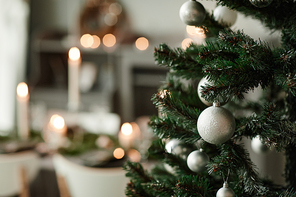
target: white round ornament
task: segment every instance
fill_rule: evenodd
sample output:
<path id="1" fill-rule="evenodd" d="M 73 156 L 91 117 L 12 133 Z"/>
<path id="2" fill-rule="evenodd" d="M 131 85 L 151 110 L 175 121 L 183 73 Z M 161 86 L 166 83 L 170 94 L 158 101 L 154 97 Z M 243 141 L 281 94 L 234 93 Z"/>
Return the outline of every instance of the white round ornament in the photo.
<path id="1" fill-rule="evenodd" d="M 214 105 L 205 109 L 200 115 L 197 121 L 197 128 L 200 135 L 206 142 L 213 144 L 221 144 L 227 141 L 231 138 L 234 133 L 236 124 L 235 123 L 235 119 L 231 112 L 226 109 L 222 107 L 220 107 L 219 103 L 214 102 Z"/>
<path id="2" fill-rule="evenodd" d="M 218 190 L 216 194 L 216 197 L 235 197 L 235 195 L 234 191 L 230 188 L 229 187 L 227 182 L 224 182 L 223 187 Z"/>
<path id="3" fill-rule="evenodd" d="M 166 143 L 165 148 L 168 153 L 172 153 L 175 147 L 177 147 L 181 142 L 181 141 L 177 139 L 174 139 L 170 140 L 170 141 Z"/>
<path id="4" fill-rule="evenodd" d="M 204 170 L 206 165 L 209 161 L 209 159 L 208 155 L 200 150 L 195 150 L 188 155 L 187 160 L 187 164 L 190 170 L 194 172 L 200 172 Z"/>
<path id="5" fill-rule="evenodd" d="M 262 142 L 259 135 L 258 135 L 252 139 L 251 142 L 251 147 L 254 152 L 258 154 L 263 154 L 268 152 L 269 150 L 269 148 L 263 143 Z"/>
<path id="6" fill-rule="evenodd" d="M 189 0 L 182 5 L 179 12 L 179 15 L 181 19 L 185 24 L 193 26 L 199 26 L 205 20 L 206 14 L 205 7 L 204 9 L 203 5 L 195 0 Z"/>
<path id="7" fill-rule="evenodd" d="M 272 0 L 249 0 L 251 4 L 259 8 L 263 8 L 269 6 L 271 4 Z"/>
<path id="8" fill-rule="evenodd" d="M 223 23 L 228 25 L 229 27 L 233 25 L 236 21 L 237 17 L 237 12 L 233 10 L 232 10 L 225 6 L 220 6 L 220 5 L 215 8 L 213 13 L 214 17 L 214 19 L 220 23 L 223 22 Z"/>

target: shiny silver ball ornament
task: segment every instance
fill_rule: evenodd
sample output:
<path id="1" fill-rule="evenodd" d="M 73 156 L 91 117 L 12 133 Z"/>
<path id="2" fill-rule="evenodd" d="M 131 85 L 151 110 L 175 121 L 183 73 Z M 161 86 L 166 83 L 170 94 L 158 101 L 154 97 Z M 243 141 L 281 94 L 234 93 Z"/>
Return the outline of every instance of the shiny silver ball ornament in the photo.
<path id="1" fill-rule="evenodd" d="M 270 149 L 263 143 L 262 142 L 259 135 L 258 135 L 252 139 L 251 142 L 251 147 L 254 152 L 258 154 L 263 154 L 269 152 Z"/>
<path id="2" fill-rule="evenodd" d="M 218 190 L 216 194 L 216 197 L 235 197 L 235 195 L 234 191 L 230 188 L 228 187 L 228 183 L 226 182 L 224 182 L 223 187 Z"/>
<path id="3" fill-rule="evenodd" d="M 215 20 L 221 23 L 221 22 L 228 25 L 228 27 L 230 27 L 236 22 L 237 16 L 237 12 L 228 8 L 229 7 L 218 5 L 214 10 L 213 15 Z"/>
<path id="4" fill-rule="evenodd" d="M 197 121 L 197 128 L 200 135 L 202 139 L 209 143 L 214 144 L 221 144 L 227 141 L 233 136 L 235 130 L 236 122 L 235 124 L 235 119 L 231 112 L 228 110 L 222 107 L 220 107 L 219 103 L 215 102 L 214 102 L 213 106 L 206 108 L 200 115 Z"/>
<path id="5" fill-rule="evenodd" d="M 190 170 L 194 172 L 200 172 L 204 170 L 206 165 L 209 161 L 209 158 L 207 154 L 200 150 L 195 150 L 188 155 L 187 160 L 187 164 Z"/>
<path id="6" fill-rule="evenodd" d="M 210 86 L 214 85 L 213 82 L 209 81 L 206 77 L 204 77 L 199 81 L 198 85 L 197 90 L 198 95 L 200 99 L 204 104 L 208 106 L 212 106 L 213 104 L 213 102 L 212 101 L 208 101 L 203 98 L 202 95 L 202 86 L 205 86 L 210 85 Z M 220 98 L 216 100 L 219 101 L 220 105 L 223 105 L 227 103 L 226 99 L 225 99 Z"/>
<path id="7" fill-rule="evenodd" d="M 181 19 L 186 25 L 195 26 L 199 26 L 205 20 L 206 14 L 205 7 L 204 9 L 203 5 L 195 0 L 189 0 L 182 5 L 179 12 L 179 15 Z"/>
<path id="8" fill-rule="evenodd" d="M 255 7 L 262 8 L 269 6 L 272 2 L 272 0 L 249 0 L 251 4 L 255 6 Z"/>

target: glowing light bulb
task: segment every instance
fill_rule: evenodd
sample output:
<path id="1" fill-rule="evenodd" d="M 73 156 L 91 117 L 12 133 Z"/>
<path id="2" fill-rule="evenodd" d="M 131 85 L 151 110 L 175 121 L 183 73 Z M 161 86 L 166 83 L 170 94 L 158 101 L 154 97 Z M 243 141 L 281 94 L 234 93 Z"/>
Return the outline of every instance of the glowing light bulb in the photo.
<path id="1" fill-rule="evenodd" d="M 76 47 L 72 47 L 69 51 L 69 58 L 74 61 L 78 60 L 80 57 L 80 50 Z"/>
<path id="2" fill-rule="evenodd" d="M 189 45 L 189 44 L 193 42 L 193 40 L 189 38 L 187 38 L 183 40 L 182 43 L 182 48 L 185 50 Z"/>
<path id="3" fill-rule="evenodd" d="M 60 129 L 64 128 L 65 124 L 64 118 L 56 114 L 55 114 L 50 118 L 50 122 L 55 128 Z"/>
<path id="4" fill-rule="evenodd" d="M 135 43 L 135 44 L 137 48 L 138 49 L 142 51 L 147 49 L 149 47 L 149 43 L 148 39 L 145 38 L 145 37 L 141 37 L 137 39 Z"/>
<path id="5" fill-rule="evenodd" d="M 113 47 L 116 43 L 116 37 L 112 34 L 106 34 L 103 38 L 103 44 L 107 47 Z"/>
<path id="6" fill-rule="evenodd" d="M 197 27 L 196 26 L 195 31 L 198 36 L 198 37 L 202 38 L 206 38 L 205 31 L 203 28 Z"/>
<path id="7" fill-rule="evenodd" d="M 91 48 L 93 48 L 94 49 L 99 47 L 101 42 L 99 37 L 96 35 L 94 35 L 92 36 L 93 42 L 91 46 Z"/>
<path id="8" fill-rule="evenodd" d="M 132 125 L 129 123 L 124 123 L 121 128 L 121 132 L 125 135 L 127 136 L 132 134 L 133 130 Z"/>
<path id="9" fill-rule="evenodd" d="M 22 82 L 18 84 L 17 89 L 17 95 L 20 97 L 26 97 L 28 94 L 28 87 L 26 83 Z"/>
<path id="10" fill-rule="evenodd" d="M 120 159 L 124 157 L 125 153 L 125 151 L 121 148 L 117 148 L 113 151 L 113 155 L 116 159 Z"/>
<path id="11" fill-rule="evenodd" d="M 120 15 L 122 11 L 122 6 L 118 3 L 114 3 L 110 4 L 109 8 L 109 12 L 115 14 L 116 15 Z"/>
<path id="12" fill-rule="evenodd" d="M 141 156 L 140 152 L 134 149 L 130 149 L 127 153 L 127 155 L 132 162 L 140 162 L 141 158 Z"/>

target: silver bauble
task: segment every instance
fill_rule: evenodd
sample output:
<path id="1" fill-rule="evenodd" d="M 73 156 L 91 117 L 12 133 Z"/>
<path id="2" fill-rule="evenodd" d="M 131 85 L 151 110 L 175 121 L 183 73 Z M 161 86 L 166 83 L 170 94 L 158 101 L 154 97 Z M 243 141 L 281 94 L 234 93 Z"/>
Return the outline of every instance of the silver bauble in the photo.
<path id="1" fill-rule="evenodd" d="M 168 153 L 172 153 L 173 149 L 181 143 L 181 141 L 177 139 L 174 139 L 170 140 L 170 141 L 166 143 L 165 148 Z"/>
<path id="2" fill-rule="evenodd" d="M 186 2 L 181 6 L 179 13 L 181 19 L 185 24 L 193 26 L 199 26 L 205 20 L 206 14 L 205 7 L 204 9 L 203 5 L 195 0 L 190 0 Z"/>
<path id="3" fill-rule="evenodd" d="M 271 4 L 272 0 L 249 0 L 251 4 L 259 8 L 263 8 L 269 6 Z"/>
<path id="4" fill-rule="evenodd" d="M 230 188 L 228 187 L 228 183 L 226 182 L 224 182 L 223 187 L 218 190 L 216 194 L 216 197 L 235 197 L 235 195 L 234 191 Z"/>
<path id="5" fill-rule="evenodd" d="M 214 103 L 214 105 L 205 109 L 200 115 L 197 121 L 197 128 L 200 135 L 206 142 L 213 144 L 221 144 L 227 141 L 233 136 L 235 129 L 236 124 L 235 123 L 235 119 L 231 112 L 224 108 L 216 104 L 218 103 Z"/>
<path id="6" fill-rule="evenodd" d="M 263 154 L 268 152 L 269 150 L 269 148 L 263 143 L 262 142 L 260 139 L 260 136 L 258 135 L 252 139 L 251 142 L 251 147 L 254 152 L 258 154 Z"/>
<path id="7" fill-rule="evenodd" d="M 195 150 L 188 155 L 187 160 L 187 164 L 190 170 L 194 172 L 200 172 L 204 170 L 206 165 L 209 161 L 209 158 L 207 154 L 199 150 Z"/>
<path id="8" fill-rule="evenodd" d="M 199 82 L 197 90 L 198 94 L 198 95 L 200 99 L 204 104 L 208 106 L 212 106 L 213 104 L 213 102 L 205 100 L 202 96 L 201 91 L 202 93 L 202 86 L 210 85 L 210 86 L 214 85 L 213 82 L 209 81 L 205 76 L 204 78 L 202 78 Z M 220 105 L 223 105 L 227 103 L 224 99 L 220 98 L 219 98 L 216 100 L 220 102 Z"/>
<path id="9" fill-rule="evenodd" d="M 213 15 L 216 21 L 221 22 L 219 23 L 223 22 L 223 23 L 228 25 L 229 27 L 233 25 L 236 21 L 237 17 L 237 12 L 228 8 L 229 7 L 223 6 L 217 6 L 214 10 Z"/>

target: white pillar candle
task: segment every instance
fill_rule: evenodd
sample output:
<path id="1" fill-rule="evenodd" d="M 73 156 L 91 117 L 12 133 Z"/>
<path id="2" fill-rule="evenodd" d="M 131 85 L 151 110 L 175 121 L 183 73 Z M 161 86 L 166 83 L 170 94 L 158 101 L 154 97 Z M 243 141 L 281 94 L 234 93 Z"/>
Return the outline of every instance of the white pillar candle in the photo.
<path id="1" fill-rule="evenodd" d="M 134 135 L 132 125 L 129 123 L 124 123 L 121 127 L 121 129 L 118 135 L 119 144 L 124 148 L 126 149 L 130 149 L 133 145 L 134 139 Z"/>
<path id="2" fill-rule="evenodd" d="M 44 139 L 47 144 L 48 144 L 49 149 L 57 149 L 65 145 L 66 139 L 67 128 L 63 117 L 59 115 L 55 114 L 51 116 L 50 120 L 45 129 L 44 134 Z"/>
<path id="3" fill-rule="evenodd" d="M 80 66 L 81 62 L 80 51 L 77 47 L 73 47 L 69 50 L 68 67 L 68 109 L 72 111 L 76 111 L 79 109 L 80 105 L 80 99 L 79 80 L 79 74 Z"/>
<path id="4" fill-rule="evenodd" d="M 27 84 L 23 82 L 22 82 L 18 84 L 17 89 L 17 121 L 18 135 L 21 140 L 27 140 L 29 137 L 29 116 L 28 111 L 29 105 L 28 107 L 29 97 L 29 93 Z"/>

